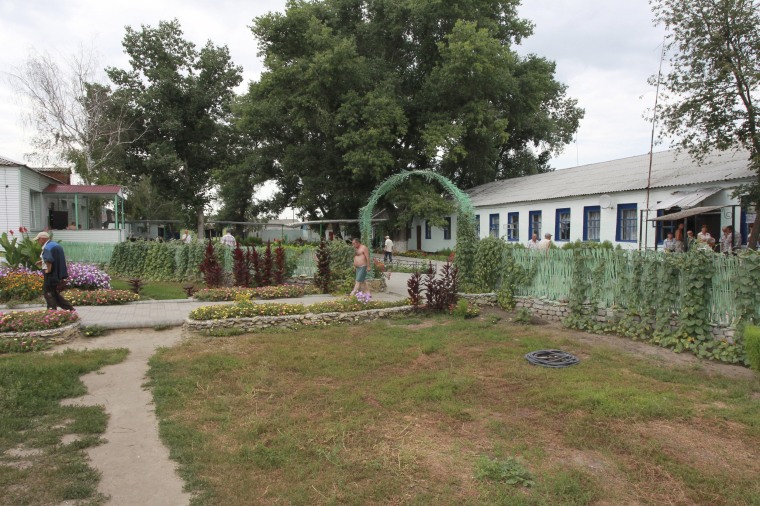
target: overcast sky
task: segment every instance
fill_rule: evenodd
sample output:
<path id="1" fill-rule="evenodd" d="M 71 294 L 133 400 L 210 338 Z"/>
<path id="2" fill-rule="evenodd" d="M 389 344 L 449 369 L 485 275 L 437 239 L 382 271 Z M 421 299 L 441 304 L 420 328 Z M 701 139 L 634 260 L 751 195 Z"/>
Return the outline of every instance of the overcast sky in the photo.
<path id="1" fill-rule="evenodd" d="M 664 29 L 653 27 L 648 0 L 525 0 L 519 14 L 535 23 L 534 35 L 516 49 L 523 54 L 531 52 L 557 62 L 557 80 L 568 85 L 568 94 L 577 99 L 586 112 L 577 135 L 577 143 L 568 146 L 551 164 L 558 169 L 643 154 L 649 151 L 651 125 L 642 118 L 645 109 L 653 105 L 655 92 L 647 83 L 647 77 L 657 72 Z M 157 25 L 160 20 L 178 19 L 187 38 L 199 46 L 211 39 L 215 45 L 228 45 L 234 62 L 243 67 L 245 82 L 257 79 L 262 70 L 257 45 L 248 27 L 254 18 L 267 12 L 284 10 L 285 0 L 97 0 L 0 0 L 0 72 L 7 72 L 22 63 L 29 51 L 46 52 L 62 58 L 77 51 L 79 46 L 95 45 L 103 65 L 126 68 L 127 62 L 121 46 L 125 26 Z M 29 139 L 33 133 L 22 127 L 23 105 L 4 81 L 0 83 L 0 155 L 21 162 L 30 150 Z"/>

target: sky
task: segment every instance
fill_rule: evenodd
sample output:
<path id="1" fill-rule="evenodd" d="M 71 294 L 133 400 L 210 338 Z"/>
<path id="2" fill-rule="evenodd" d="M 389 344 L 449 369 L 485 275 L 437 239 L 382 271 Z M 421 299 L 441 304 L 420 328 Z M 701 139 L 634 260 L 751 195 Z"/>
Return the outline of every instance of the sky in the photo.
<path id="1" fill-rule="evenodd" d="M 556 79 L 568 86 L 567 94 L 586 110 L 575 141 L 550 163 L 554 168 L 559 169 L 649 153 L 652 124 L 643 119 L 644 111 L 654 105 L 655 89 L 647 84 L 647 77 L 657 73 L 664 29 L 653 25 L 648 0 L 524 0 L 518 14 L 535 23 L 534 34 L 514 49 L 521 54 L 533 53 L 556 62 Z M 263 68 L 256 41 L 249 28 L 254 18 L 272 11 L 284 11 L 286 0 L 55 0 L 0 0 L 0 127 L 0 156 L 21 162 L 31 149 L 29 141 L 34 132 L 23 126 L 25 106 L 7 83 L 7 74 L 22 64 L 31 50 L 64 59 L 83 47 L 95 47 L 103 66 L 128 67 L 121 45 L 126 25 L 138 29 L 142 25 L 156 26 L 160 20 L 178 19 L 187 39 L 200 46 L 210 39 L 215 45 L 228 45 L 234 63 L 244 68 L 244 84 L 258 78 Z M 655 151 L 669 148 L 666 143 L 655 147 Z"/>

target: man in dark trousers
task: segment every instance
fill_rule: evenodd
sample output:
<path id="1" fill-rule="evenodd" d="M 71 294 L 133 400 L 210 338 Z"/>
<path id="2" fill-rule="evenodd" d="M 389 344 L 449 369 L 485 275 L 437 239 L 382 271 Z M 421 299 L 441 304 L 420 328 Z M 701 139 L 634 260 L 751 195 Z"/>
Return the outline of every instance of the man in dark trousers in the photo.
<path id="1" fill-rule="evenodd" d="M 59 307 L 65 310 L 74 311 L 74 307 L 61 295 L 58 288 L 60 283 L 68 277 L 64 252 L 62 247 L 57 243 L 51 240 L 49 234 L 45 232 L 41 232 L 34 238 L 42 247 L 41 260 L 37 263 L 44 270 L 43 292 L 47 305 L 47 310 L 55 310 Z"/>

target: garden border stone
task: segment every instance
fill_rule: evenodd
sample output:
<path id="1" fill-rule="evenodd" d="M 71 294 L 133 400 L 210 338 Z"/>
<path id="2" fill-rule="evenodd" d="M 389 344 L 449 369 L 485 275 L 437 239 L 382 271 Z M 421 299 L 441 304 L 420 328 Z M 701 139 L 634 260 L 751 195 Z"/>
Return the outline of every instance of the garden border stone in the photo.
<path id="1" fill-rule="evenodd" d="M 416 309 L 412 306 L 401 306 L 388 308 L 373 309 L 350 312 L 308 313 L 304 314 L 277 316 L 263 316 L 244 318 L 232 318 L 212 320 L 198 320 L 186 319 L 184 327 L 191 330 L 201 331 L 217 328 L 237 328 L 251 332 L 255 332 L 271 328 L 297 328 L 303 326 L 319 326 L 340 323 L 349 323 L 374 320 L 388 316 L 412 313 Z"/>
<path id="2" fill-rule="evenodd" d="M 65 326 L 56 328 L 36 331 L 20 332 L 10 332 L 0 333 L 0 338 L 35 338 L 47 340 L 52 344 L 64 344 L 70 342 L 78 336 L 81 323 L 77 321 Z"/>

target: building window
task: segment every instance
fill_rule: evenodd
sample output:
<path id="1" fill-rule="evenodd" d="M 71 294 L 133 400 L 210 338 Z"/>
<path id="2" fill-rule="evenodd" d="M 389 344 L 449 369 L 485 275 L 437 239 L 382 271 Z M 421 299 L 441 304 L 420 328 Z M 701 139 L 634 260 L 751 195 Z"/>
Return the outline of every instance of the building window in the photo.
<path id="1" fill-rule="evenodd" d="M 617 207 L 617 225 L 616 240 L 619 242 L 636 242 L 637 226 L 637 204 L 619 204 Z"/>
<path id="2" fill-rule="evenodd" d="M 507 239 L 510 241 L 519 241 L 519 212 L 512 212 L 508 213 L 507 232 Z"/>
<path id="3" fill-rule="evenodd" d="M 426 220 L 425 223 L 425 239 L 431 239 L 432 237 L 432 232 L 430 224 L 428 220 Z"/>
<path id="4" fill-rule="evenodd" d="M 584 241 L 600 242 L 600 231 L 601 213 L 600 206 L 588 206 L 584 208 L 584 230 L 583 237 Z"/>
<path id="5" fill-rule="evenodd" d="M 569 208 L 565 208 L 561 209 L 556 209 L 555 238 L 558 241 L 570 241 L 570 220 L 571 214 Z"/>
<path id="6" fill-rule="evenodd" d="M 30 191 L 30 228 L 33 230 L 39 230 L 43 228 L 41 217 L 42 195 L 40 192 Z"/>
<path id="7" fill-rule="evenodd" d="M 475 219 L 476 235 L 477 238 L 480 238 L 480 215 L 475 215 Z"/>
<path id="8" fill-rule="evenodd" d="M 542 211 L 529 211 L 529 239 L 532 239 L 533 234 L 537 235 L 539 239 L 541 238 L 542 218 Z"/>
<path id="9" fill-rule="evenodd" d="M 667 237 L 668 234 L 671 233 L 675 236 L 676 231 L 678 226 L 678 222 L 672 221 L 657 221 L 657 240 L 658 244 L 662 244 Z M 658 217 L 680 211 L 680 208 L 675 208 L 667 211 L 663 210 L 657 210 L 657 215 Z"/>
<path id="10" fill-rule="evenodd" d="M 489 214 L 489 236 L 499 238 L 499 214 L 498 213 L 494 214 Z"/>
<path id="11" fill-rule="evenodd" d="M 445 217 L 444 219 L 446 223 L 446 224 L 443 229 L 444 240 L 451 240 L 451 226 L 452 218 L 450 217 Z"/>

